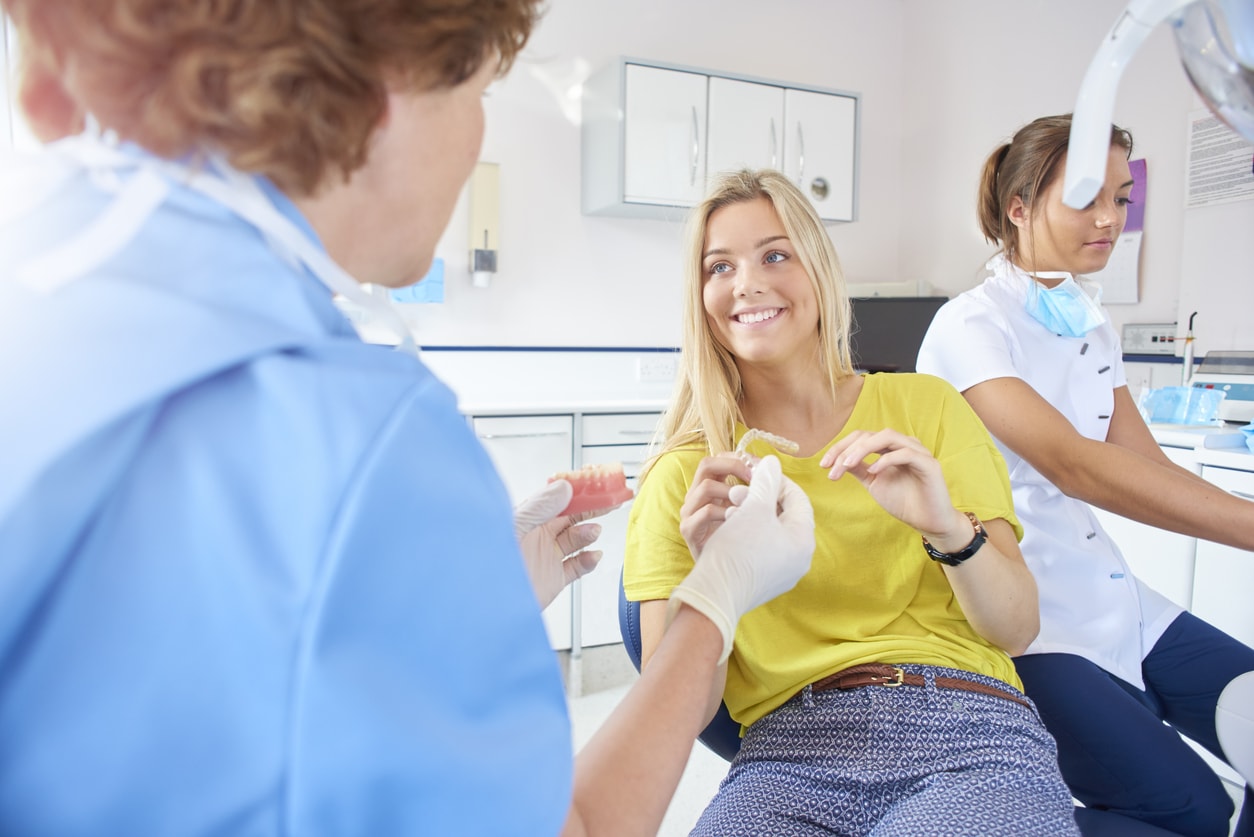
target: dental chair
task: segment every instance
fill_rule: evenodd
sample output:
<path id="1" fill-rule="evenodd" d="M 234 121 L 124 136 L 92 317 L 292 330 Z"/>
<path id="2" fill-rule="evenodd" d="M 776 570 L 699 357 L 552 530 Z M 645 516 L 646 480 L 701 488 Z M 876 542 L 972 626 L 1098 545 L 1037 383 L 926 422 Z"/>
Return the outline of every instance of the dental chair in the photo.
<path id="1" fill-rule="evenodd" d="M 732 719 L 725 703 L 721 703 L 717 713 L 697 739 L 713 752 L 729 762 L 733 759 L 740 747 L 740 725 Z M 626 652 L 637 671 L 641 670 L 641 637 L 639 615 L 640 603 L 626 600 L 621 573 L 618 588 L 618 612 L 620 629 Z"/>
<path id="2" fill-rule="evenodd" d="M 1229 764 L 1245 779 L 1247 785 L 1254 787 L 1254 671 L 1233 679 L 1220 695 L 1217 708 L 1216 729 L 1219 741 Z"/>
<path id="3" fill-rule="evenodd" d="M 1248 779 L 1254 771 L 1254 672 L 1233 681 L 1220 699 L 1221 723 L 1226 706 L 1228 714 L 1227 727 L 1230 731 L 1228 739 L 1224 739 L 1224 726 L 1220 728 L 1221 742 L 1232 763 Z M 1076 823 L 1084 837 L 1179 837 L 1172 832 L 1107 811 L 1076 807 Z M 738 752 L 741 744 L 740 725 L 731 718 L 726 704 L 722 703 L 714 717 L 698 737 L 699 741 L 711 751 L 730 762 Z M 618 588 L 618 613 L 620 630 L 628 656 L 638 672 L 641 667 L 641 639 L 639 615 L 640 603 L 626 599 L 621 573 Z M 1243 743 L 1240 753 L 1228 746 L 1239 738 Z M 1234 690 L 1239 680 L 1245 682 Z"/>

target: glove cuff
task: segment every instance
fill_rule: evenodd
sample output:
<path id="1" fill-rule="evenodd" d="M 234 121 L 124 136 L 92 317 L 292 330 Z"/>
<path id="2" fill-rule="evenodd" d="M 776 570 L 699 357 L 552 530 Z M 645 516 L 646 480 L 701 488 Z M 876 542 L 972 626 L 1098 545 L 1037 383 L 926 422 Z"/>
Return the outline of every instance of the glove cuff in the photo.
<path id="1" fill-rule="evenodd" d="M 668 627 L 678 611 L 681 604 L 686 604 L 704 615 L 718 628 L 723 639 L 723 650 L 719 659 L 720 665 L 728 661 L 732 648 L 736 623 L 728 617 L 722 607 L 702 593 L 682 584 L 673 590 L 668 603 L 666 626 Z"/>

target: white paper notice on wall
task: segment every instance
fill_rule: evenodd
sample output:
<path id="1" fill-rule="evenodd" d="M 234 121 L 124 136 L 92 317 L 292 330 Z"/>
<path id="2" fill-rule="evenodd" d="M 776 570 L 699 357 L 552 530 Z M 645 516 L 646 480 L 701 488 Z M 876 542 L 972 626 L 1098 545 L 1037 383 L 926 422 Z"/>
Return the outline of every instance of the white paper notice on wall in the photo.
<path id="1" fill-rule="evenodd" d="M 1189 117 L 1188 177 L 1186 207 L 1190 208 L 1248 200 L 1254 200 L 1254 145 L 1239 135 L 1207 110 L 1192 111 Z"/>
<path id="2" fill-rule="evenodd" d="M 1139 261 L 1143 232 L 1140 230 L 1124 231 L 1118 239 L 1106 267 L 1102 270 L 1088 275 L 1089 279 L 1097 281 L 1102 287 L 1102 304 L 1135 303 L 1139 301 L 1138 281 Z"/>

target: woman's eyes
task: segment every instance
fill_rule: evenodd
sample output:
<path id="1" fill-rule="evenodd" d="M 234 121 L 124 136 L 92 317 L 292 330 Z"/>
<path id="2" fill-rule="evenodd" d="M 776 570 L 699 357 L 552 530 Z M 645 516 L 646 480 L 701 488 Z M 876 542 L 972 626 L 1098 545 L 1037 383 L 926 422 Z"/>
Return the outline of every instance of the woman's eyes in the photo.
<path id="1" fill-rule="evenodd" d="M 1114 200 L 1115 206 L 1125 207 L 1134 203 L 1130 197 L 1131 196 L 1116 196 Z M 1096 205 L 1096 199 L 1085 207 L 1085 211 L 1093 209 Z"/>
<path id="2" fill-rule="evenodd" d="M 733 265 L 725 261 L 720 261 L 709 265 L 706 269 L 707 275 L 717 275 L 727 273 L 733 270 Z M 763 263 L 769 264 L 773 264 L 785 261 L 789 258 L 788 254 L 782 251 L 775 250 L 767 253 L 763 258 Z"/>

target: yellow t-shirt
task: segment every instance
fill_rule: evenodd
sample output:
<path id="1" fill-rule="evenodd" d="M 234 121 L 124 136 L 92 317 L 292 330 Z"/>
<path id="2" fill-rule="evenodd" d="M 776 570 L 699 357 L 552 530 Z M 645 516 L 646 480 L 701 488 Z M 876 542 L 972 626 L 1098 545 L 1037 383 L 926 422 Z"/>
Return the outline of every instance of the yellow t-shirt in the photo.
<path id="1" fill-rule="evenodd" d="M 918 532 L 886 513 L 852 475 L 832 483 L 818 463 L 826 449 L 853 430 L 894 429 L 920 440 L 940 461 L 954 506 L 986 520 L 1006 519 L 1021 539 L 1023 530 L 1015 517 L 1006 464 L 985 428 L 958 392 L 937 377 L 913 374 L 869 374 L 848 421 L 838 436 L 821 451 L 801 459 L 778 453 L 785 473 L 809 495 L 815 511 L 816 548 L 810 572 L 792 590 L 743 616 L 737 629 L 724 697 L 733 718 L 747 727 L 788 700 L 807 684 L 854 665 L 871 662 L 932 664 L 981 673 L 1022 688 L 1009 655 L 978 635 L 966 619 L 940 566 L 926 555 Z M 638 601 L 666 598 L 691 569 L 693 559 L 679 531 L 680 509 L 704 449 L 674 450 L 658 460 L 639 489 L 632 507 L 626 545 L 624 580 L 627 598 Z M 758 455 L 777 452 L 761 441 L 749 448 Z M 737 438 L 748 428 L 738 427 Z"/>

